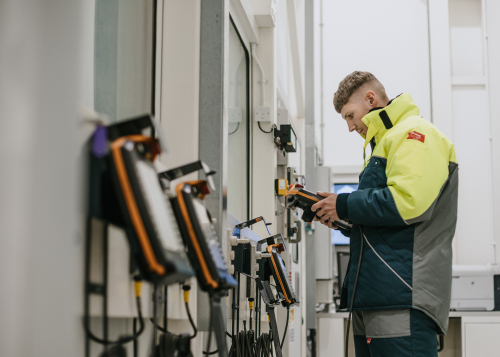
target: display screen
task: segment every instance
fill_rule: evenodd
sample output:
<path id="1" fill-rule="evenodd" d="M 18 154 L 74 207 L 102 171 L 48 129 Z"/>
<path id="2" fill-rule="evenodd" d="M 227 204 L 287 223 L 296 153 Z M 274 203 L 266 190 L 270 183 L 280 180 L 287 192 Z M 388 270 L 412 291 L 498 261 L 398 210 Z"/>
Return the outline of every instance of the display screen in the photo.
<path id="1" fill-rule="evenodd" d="M 289 277 L 288 276 L 286 268 L 283 261 L 282 257 L 277 254 L 280 267 L 282 272 L 285 277 L 284 285 L 288 285 L 290 287 Z"/>
<path id="2" fill-rule="evenodd" d="M 205 206 L 200 202 L 196 199 L 193 199 L 193 204 L 197 217 L 199 223 L 205 236 L 206 241 L 209 248 L 214 261 L 218 269 L 226 271 L 227 270 L 217 237 L 214 229 L 209 217 Z"/>
<path id="3" fill-rule="evenodd" d="M 143 161 L 136 161 L 136 167 L 141 188 L 146 202 L 147 208 L 152 220 L 156 233 L 164 248 L 173 251 L 181 251 L 183 247 L 178 228 L 172 210 L 163 193 L 159 183 L 156 171 L 152 166 Z"/>
<path id="4" fill-rule="evenodd" d="M 350 193 L 357 190 L 359 185 L 357 184 L 334 184 L 332 187 L 332 191 L 337 194 L 346 193 Z M 332 244 L 341 245 L 349 245 L 350 243 L 350 238 L 344 236 L 340 231 L 332 229 L 331 234 Z"/>

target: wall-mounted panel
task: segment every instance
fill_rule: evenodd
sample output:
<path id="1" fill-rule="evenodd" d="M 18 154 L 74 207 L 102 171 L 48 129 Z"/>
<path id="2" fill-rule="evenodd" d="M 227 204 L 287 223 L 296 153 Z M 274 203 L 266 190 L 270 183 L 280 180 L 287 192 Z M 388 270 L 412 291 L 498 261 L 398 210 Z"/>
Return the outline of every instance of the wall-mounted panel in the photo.
<path id="1" fill-rule="evenodd" d="M 492 263 L 493 251 L 492 247 L 493 233 L 493 227 L 491 165 L 490 135 L 488 103 L 487 92 L 483 89 L 461 87 L 453 90 L 454 128 L 454 141 L 459 167 L 459 189 L 458 222 L 455 239 L 457 240 L 456 263 L 461 264 L 479 264 Z"/>
<path id="2" fill-rule="evenodd" d="M 359 0 L 345 1 L 341 0 L 323 0 L 324 41 L 324 89 L 325 151 L 325 165 L 361 165 L 363 161 L 362 151 L 363 139 L 355 133 L 349 133 L 345 122 L 333 107 L 332 100 L 339 83 L 348 74 L 356 70 L 372 72 L 385 86 L 388 96 L 392 98 L 403 92 L 411 93 L 416 104 L 420 107 L 422 116 L 430 120 L 431 110 L 430 89 L 428 23 L 427 2 L 419 0 L 400 1 L 396 0 L 367 1 Z"/>
<path id="3" fill-rule="evenodd" d="M 452 76 L 457 76 L 461 77 L 470 76 L 484 76 L 483 54 L 484 50 L 483 46 L 482 27 L 481 0 L 449 0 L 449 14 Z"/>
<path id="4" fill-rule="evenodd" d="M 494 262 L 494 246 L 493 216 L 491 136 L 488 87 L 485 75 L 485 56 L 482 7 L 482 0 L 449 0 L 449 16 L 452 82 L 453 138 L 460 167 L 458 221 L 456 234 L 455 255 L 455 264 L 482 264 Z"/>
<path id="5" fill-rule="evenodd" d="M 241 221 L 249 219 L 249 209 L 248 205 L 249 187 L 249 164 L 250 158 L 249 135 L 249 109 L 248 76 L 249 56 L 241 42 L 236 28 L 231 24 L 229 27 L 229 84 L 228 125 L 228 165 L 227 208 L 228 212 Z"/>

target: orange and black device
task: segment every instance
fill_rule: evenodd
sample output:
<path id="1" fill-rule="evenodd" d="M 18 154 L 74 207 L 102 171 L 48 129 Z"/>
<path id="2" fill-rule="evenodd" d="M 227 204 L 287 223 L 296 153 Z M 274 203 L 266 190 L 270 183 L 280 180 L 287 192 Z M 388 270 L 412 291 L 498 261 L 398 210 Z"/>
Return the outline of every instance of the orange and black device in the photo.
<path id="1" fill-rule="evenodd" d="M 282 306 L 287 307 L 298 304 L 299 300 L 297 299 L 291 283 L 290 278 L 280 253 L 286 250 L 286 246 L 282 234 L 277 234 L 258 242 L 261 243 L 267 242 L 268 245 L 266 250 L 271 256 L 266 260 L 276 284 L 276 288 L 280 299 L 282 299 Z M 269 278 L 264 277 L 266 281 Z M 278 241 L 280 243 L 274 243 Z"/>
<path id="2" fill-rule="evenodd" d="M 312 222 L 315 216 L 320 217 L 318 214 L 319 210 L 315 212 L 312 211 L 311 207 L 316 203 L 324 199 L 325 198 L 307 190 L 303 186 L 299 184 L 293 184 L 290 188 L 287 194 L 287 208 L 292 209 L 298 208 L 303 209 L 302 220 L 306 222 Z M 352 226 L 351 222 L 344 220 L 336 220 L 332 223 L 345 230 L 350 230 Z"/>
<path id="3" fill-rule="evenodd" d="M 229 273 L 222 253 L 220 244 L 213 226 L 211 217 L 203 202 L 205 197 L 210 191 L 207 181 L 198 180 L 181 183 L 176 186 L 176 197 L 171 199 L 179 226 L 183 240 L 187 248 L 187 253 L 192 266 L 196 272 L 197 278 L 201 289 L 205 291 L 216 291 L 227 290 L 238 285 L 236 279 Z"/>
<path id="4" fill-rule="evenodd" d="M 145 280 L 167 284 L 182 282 L 195 274 L 188 263 L 173 211 L 162 190 L 158 176 L 152 164 L 152 160 L 160 151 L 156 139 L 140 135 L 128 135 L 116 138 L 111 144 L 111 154 L 109 158 L 112 178 L 118 203 L 120 207 L 124 221 L 124 226 L 131 249 L 131 254 L 141 274 Z"/>
<path id="5" fill-rule="evenodd" d="M 211 327 L 215 332 L 219 356 L 224 357 L 228 356 L 226 336 L 226 323 L 221 302 L 221 298 L 226 295 L 229 289 L 238 286 L 238 282 L 228 271 L 210 214 L 204 203 L 205 196 L 216 188 L 212 177 L 215 173 L 202 160 L 160 173 L 159 177 L 169 182 L 195 171 L 202 169 L 206 177 L 206 181 L 202 180 L 182 182 L 176 186 L 175 191 L 176 195 L 171 200 L 184 243 L 187 249 L 187 254 L 192 266 L 195 271 L 200 288 L 209 293 L 212 325 Z"/>
<path id="6" fill-rule="evenodd" d="M 295 293 L 291 284 L 290 278 L 281 255 L 279 253 L 280 251 L 278 245 L 267 246 L 267 250 L 271 255 L 270 259 L 269 257 L 271 270 L 275 281 L 278 292 L 278 294 L 282 294 L 282 305 L 285 307 L 296 305 L 300 302 L 296 297 Z"/>

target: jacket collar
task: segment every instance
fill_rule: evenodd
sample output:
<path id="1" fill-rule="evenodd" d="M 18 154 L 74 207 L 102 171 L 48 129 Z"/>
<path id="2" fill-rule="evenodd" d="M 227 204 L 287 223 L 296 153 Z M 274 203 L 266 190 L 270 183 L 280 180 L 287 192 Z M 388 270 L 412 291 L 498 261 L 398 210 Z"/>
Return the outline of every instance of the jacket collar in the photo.
<path id="1" fill-rule="evenodd" d="M 411 116 L 415 115 L 419 115 L 419 109 L 415 104 L 410 94 L 404 93 L 389 102 L 387 106 L 383 108 L 375 108 L 362 118 L 362 120 L 368 128 L 366 136 L 365 135 L 364 151 L 372 139 L 374 139 L 376 144 L 378 144 L 386 133 L 394 126 Z"/>

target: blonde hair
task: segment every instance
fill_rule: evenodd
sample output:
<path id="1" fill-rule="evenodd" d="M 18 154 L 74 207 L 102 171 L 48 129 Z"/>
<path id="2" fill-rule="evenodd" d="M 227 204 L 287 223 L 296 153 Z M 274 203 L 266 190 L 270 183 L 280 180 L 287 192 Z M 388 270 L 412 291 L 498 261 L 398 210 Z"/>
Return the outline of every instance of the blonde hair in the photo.
<path id="1" fill-rule="evenodd" d="M 382 97 L 382 99 L 388 99 L 385 90 L 383 86 L 373 74 L 369 72 L 355 71 L 347 76 L 339 83 L 339 87 L 334 95 L 333 102 L 335 109 L 338 113 L 341 113 L 342 108 L 347 104 L 354 93 L 365 84 L 372 84 L 369 89 L 374 91 L 378 95 Z"/>

